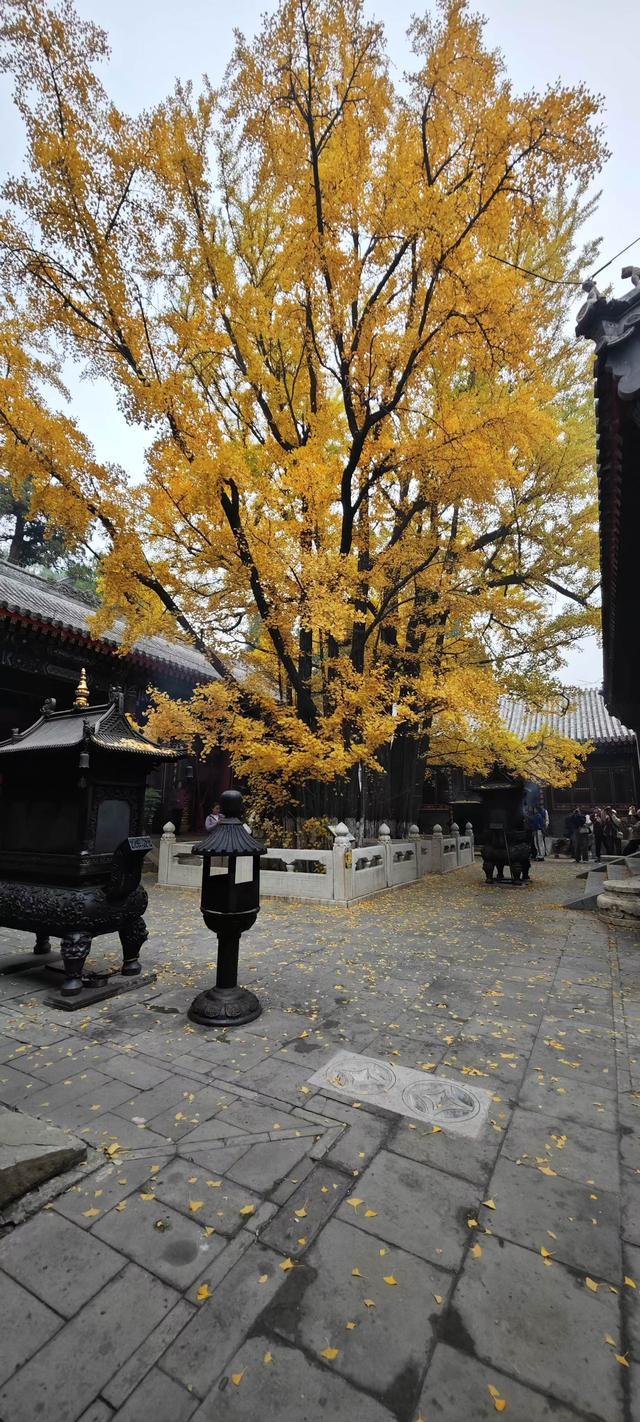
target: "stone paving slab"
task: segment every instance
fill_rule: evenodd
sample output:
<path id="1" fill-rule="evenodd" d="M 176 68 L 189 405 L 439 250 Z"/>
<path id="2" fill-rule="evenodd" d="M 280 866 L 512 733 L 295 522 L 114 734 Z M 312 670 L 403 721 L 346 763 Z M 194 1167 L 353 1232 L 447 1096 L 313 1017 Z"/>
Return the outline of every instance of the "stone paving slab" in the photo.
<path id="1" fill-rule="evenodd" d="M 551 1167 L 520 1166 L 507 1159 L 500 1159 L 487 1188 L 494 1208 L 482 1206 L 478 1214 L 480 1224 L 498 1237 L 525 1245 L 534 1250 L 546 1247 L 555 1260 L 561 1261 L 591 1276 L 617 1282 L 621 1274 L 620 1221 L 618 1198 L 616 1194 L 541 1173 Z"/>
<path id="2" fill-rule="evenodd" d="M 118 1422 L 142 1422 L 143 1418 L 154 1422 L 188 1422 L 198 1405 L 197 1399 L 184 1388 L 157 1368 L 153 1368 L 147 1375 L 115 1415 Z"/>
<path id="3" fill-rule="evenodd" d="M 499 1371 L 496 1367 L 479 1361 L 441 1343 L 435 1351 L 418 1405 L 419 1415 L 431 1422 L 496 1422 L 496 1400 L 505 1403 L 504 1412 L 510 1422 L 576 1422 L 581 1414 L 569 1410 Z"/>
<path id="4" fill-rule="evenodd" d="M 324 1349 L 336 1349 L 333 1370 L 403 1410 L 410 1407 L 433 1341 L 440 1316 L 454 1280 L 447 1273 L 395 1247 L 386 1246 L 347 1223 L 334 1219 L 326 1226 L 298 1269 L 292 1270 L 264 1318 L 265 1326 L 288 1339 L 321 1362 Z"/>
<path id="5" fill-rule="evenodd" d="M 140 1193 L 128 1197 L 95 1224 L 91 1233 L 178 1290 L 184 1290 L 202 1271 L 208 1259 L 214 1257 L 225 1246 L 219 1234 L 207 1235 L 204 1227 L 163 1203 L 150 1199 L 143 1199 Z"/>
<path id="6" fill-rule="evenodd" d="M 622 1371 L 606 1338 L 608 1334 L 621 1346 L 619 1295 L 602 1286 L 592 1293 L 580 1276 L 553 1262 L 548 1267 L 539 1253 L 483 1235 L 480 1259 L 468 1256 L 445 1323 L 444 1340 L 516 1377 L 521 1381 L 548 1394 L 580 1412 L 594 1413 L 605 1422 L 619 1422 L 622 1417 Z"/>
<path id="7" fill-rule="evenodd" d="M 2 1342 L 0 1353 L 0 1383 L 3 1383 L 22 1367 L 62 1325 L 62 1319 L 13 1279 L 0 1273 L 0 1335 Z"/>
<path id="8" fill-rule="evenodd" d="M 619 1191 L 619 1172 L 616 1145 L 610 1132 L 563 1120 L 559 1115 L 548 1117 L 531 1110 L 516 1109 L 511 1117 L 502 1149 L 502 1156 L 531 1165 L 536 1163 L 553 1169 L 557 1176 L 565 1177 L 578 1183 L 615 1191 Z"/>
<path id="9" fill-rule="evenodd" d="M 54 1397 L 56 1422 L 75 1422 L 108 1381 L 177 1300 L 175 1292 L 134 1264 L 130 1264 L 113 1280 L 35 1355 L 0 1391 L 0 1416 L 7 1416 L 14 1422 L 32 1422 L 35 1416 L 46 1417 Z"/>
<path id="10" fill-rule="evenodd" d="M 35 973 L 14 989 L 6 976 L 0 984 L 0 1088 L 21 1108 L 35 1095 L 73 1122 L 90 1155 L 71 1185 L 54 1184 L 47 1209 L 27 1197 L 28 1222 L 0 1233 L 0 1332 L 13 1374 L 1 1376 L 0 1418 L 72 1422 L 221 1420 L 362 1422 L 484 1422 L 501 1408 L 518 1422 L 640 1422 L 640 1204 L 640 1008 L 637 937 L 559 908 L 575 872 L 561 861 L 537 873 L 527 895 L 487 894 L 477 866 L 343 911 L 267 902 L 242 951 L 240 976 L 262 996 L 264 1015 L 248 1028 L 210 1031 L 187 1022 L 185 1007 L 213 978 L 211 935 L 202 927 L 195 894 L 152 890 L 145 960 L 159 981 L 132 999 L 111 999 L 61 1022 Z M 489 1095 L 488 1118 L 474 1140 L 309 1081 L 339 1050 L 377 1058 L 441 1091 L 444 1078 Z M 620 1197 L 625 1207 L 622 1256 L 617 1225 Z M 23 937 L 0 932 L 2 950 Z M 105 956 L 117 959 L 117 942 L 105 940 Z"/>
<path id="11" fill-rule="evenodd" d="M 125 1267 L 127 1259 L 68 1221 L 60 1219 L 52 1212 L 43 1211 L 0 1240 L 0 1269 L 28 1287 L 35 1296 L 66 1318 L 71 1317 Z"/>
<path id="12" fill-rule="evenodd" d="M 387 1151 L 380 1151 L 355 1186 L 351 1197 L 363 1200 L 358 1206 L 344 1202 L 338 1212 L 339 1219 L 355 1224 L 359 1229 L 448 1269 L 457 1269 L 468 1234 L 467 1219 L 478 1203 L 478 1194 L 473 1185 Z"/>
<path id="13" fill-rule="evenodd" d="M 219 1389 L 206 1400 L 194 1415 L 194 1422 L 256 1422 L 255 1395 L 260 1397 L 260 1411 L 263 1417 L 278 1418 L 280 1422 L 318 1422 L 319 1418 L 339 1422 L 392 1422 L 393 1415 L 375 1399 L 354 1389 L 324 1366 L 320 1368 L 302 1353 L 267 1337 L 258 1336 L 250 1339 L 231 1361 Z"/>
<path id="14" fill-rule="evenodd" d="M 191 1387 L 199 1397 L 204 1398 L 274 1295 L 284 1284 L 286 1275 L 281 1268 L 283 1261 L 281 1256 L 255 1242 L 242 1256 L 214 1292 L 212 1297 L 190 1322 L 160 1360 L 162 1368 L 186 1387 Z"/>

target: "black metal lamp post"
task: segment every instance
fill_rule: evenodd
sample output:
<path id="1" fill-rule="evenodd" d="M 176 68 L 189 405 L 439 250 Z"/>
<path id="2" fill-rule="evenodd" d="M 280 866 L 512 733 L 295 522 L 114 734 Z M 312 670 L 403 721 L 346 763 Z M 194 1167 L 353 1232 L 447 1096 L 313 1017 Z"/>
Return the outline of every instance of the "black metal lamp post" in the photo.
<path id="1" fill-rule="evenodd" d="M 216 986 L 197 995 L 187 1013 L 191 1020 L 202 1025 L 221 1027 L 248 1023 L 261 1015 L 262 1007 L 256 995 L 237 984 L 240 935 L 252 927 L 259 911 L 260 856 L 266 852 L 265 847 L 248 832 L 243 823 L 243 802 L 239 792 L 230 790 L 221 795 L 222 817 L 202 843 L 193 846 L 192 852 L 203 855 L 201 910 L 206 926 L 217 934 L 218 944 Z M 221 858 L 222 864 L 212 866 L 212 857 Z"/>

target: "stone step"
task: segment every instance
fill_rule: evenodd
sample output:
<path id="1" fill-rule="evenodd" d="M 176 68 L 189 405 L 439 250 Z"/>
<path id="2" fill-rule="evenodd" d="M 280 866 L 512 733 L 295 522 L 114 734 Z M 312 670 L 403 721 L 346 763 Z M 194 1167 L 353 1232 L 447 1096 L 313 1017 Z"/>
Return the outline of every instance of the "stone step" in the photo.
<path id="1" fill-rule="evenodd" d="M 598 895 L 602 893 L 605 880 L 602 870 L 591 870 L 587 873 L 583 891 L 566 902 L 563 906 L 571 909 L 586 910 L 596 910 Z M 577 877 L 582 879 L 582 875 Z"/>
<path id="2" fill-rule="evenodd" d="M 620 881 L 626 881 L 630 876 L 629 870 L 627 864 L 623 861 L 611 863 L 607 866 L 607 882 Z"/>
<path id="3" fill-rule="evenodd" d="M 86 1159 L 87 1144 L 57 1127 L 23 1113 L 0 1106 L 0 1209 L 18 1199 L 37 1186 Z"/>

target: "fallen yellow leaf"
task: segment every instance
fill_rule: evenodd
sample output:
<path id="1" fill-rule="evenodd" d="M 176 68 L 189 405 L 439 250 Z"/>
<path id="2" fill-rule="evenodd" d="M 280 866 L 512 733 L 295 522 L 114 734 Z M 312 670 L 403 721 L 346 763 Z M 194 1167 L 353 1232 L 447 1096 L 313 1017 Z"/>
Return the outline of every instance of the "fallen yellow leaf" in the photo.
<path id="1" fill-rule="evenodd" d="M 496 1205 L 493 1199 L 489 1199 L 482 1202 L 484 1206 L 489 1208 L 495 1211 Z"/>
<path id="2" fill-rule="evenodd" d="M 339 1349 L 328 1347 L 321 1351 L 320 1357 L 321 1356 L 330 1361 L 332 1361 L 339 1355 Z"/>
<path id="3" fill-rule="evenodd" d="M 629 1276 L 624 1276 L 624 1284 L 630 1288 L 637 1289 L 637 1285 L 633 1278 Z"/>
<path id="4" fill-rule="evenodd" d="M 589 1277 L 586 1277 L 585 1280 L 586 1287 L 593 1292 L 597 1291 L 599 1286 L 594 1280 Z"/>
<path id="5" fill-rule="evenodd" d="M 308 1213 L 304 1205 L 301 1209 L 293 1211 L 296 1218 L 301 1219 L 306 1218 Z"/>
<path id="6" fill-rule="evenodd" d="M 541 1255 L 544 1259 L 548 1259 L 553 1257 L 553 1253 L 549 1251 L 543 1246 L 540 1250 Z"/>
<path id="7" fill-rule="evenodd" d="M 354 1197 L 347 1197 L 346 1203 L 354 1208 L 358 1208 L 363 1202 L 362 1198 Z"/>
<path id="8" fill-rule="evenodd" d="M 222 1180 L 207 1180 L 206 1183 L 208 1187 L 213 1188 L 219 1188 L 222 1184 Z"/>
<path id="9" fill-rule="evenodd" d="M 473 1258 L 480 1258 L 482 1255 L 482 1249 L 479 1243 L 476 1243 L 472 1248 L 470 1252 Z"/>
<path id="10" fill-rule="evenodd" d="M 358 1267 L 356 1267 L 352 1269 L 352 1276 L 357 1277 L 362 1277 L 361 1272 Z"/>
<path id="11" fill-rule="evenodd" d="M 352 1321 L 348 1321 L 345 1326 L 347 1330 L 353 1331 L 357 1327 L 357 1323 Z"/>
<path id="12" fill-rule="evenodd" d="M 615 1341 L 611 1335 L 605 1335 L 605 1340 L 607 1344 L 615 1348 L 617 1346 Z"/>
<path id="13" fill-rule="evenodd" d="M 256 1207 L 252 1204 L 247 1204 L 239 1210 L 239 1214 L 246 1217 L 251 1216 L 255 1211 Z"/>
<path id="14" fill-rule="evenodd" d="M 237 1373 L 231 1375 L 231 1380 L 235 1386 L 239 1386 L 245 1374 L 245 1368 L 241 1372 Z"/>
<path id="15" fill-rule="evenodd" d="M 266 1351 L 263 1356 L 263 1364 L 271 1364 L 273 1361 L 273 1356 L 270 1351 Z"/>
<path id="16" fill-rule="evenodd" d="M 83 1216 L 87 1218 L 95 1218 L 100 1214 L 100 1210 L 97 1208 L 90 1208 L 83 1212 Z"/>
<path id="17" fill-rule="evenodd" d="M 263 1284 L 267 1282 L 269 1277 L 268 1274 L 262 1274 L 259 1278 L 259 1283 Z"/>
<path id="18" fill-rule="evenodd" d="M 437 1304 L 440 1305 L 443 1303 L 443 1296 L 441 1296 L 434 1294 L 433 1297 Z"/>
<path id="19" fill-rule="evenodd" d="M 539 1172 L 548 1177 L 557 1177 L 557 1173 L 550 1166 L 544 1165 L 546 1166 L 538 1166 Z"/>
<path id="20" fill-rule="evenodd" d="M 204 1201 L 200 1200 L 189 1200 L 189 1210 L 194 1213 L 198 1212 L 203 1206 Z"/>
<path id="21" fill-rule="evenodd" d="M 620 1354 L 615 1354 L 615 1360 L 621 1365 L 628 1368 L 629 1367 L 629 1363 L 626 1357 Z"/>
<path id="22" fill-rule="evenodd" d="M 294 1262 L 289 1258 L 288 1258 L 279 1264 L 279 1268 L 283 1271 L 287 1271 L 293 1269 L 295 1266 Z"/>
<path id="23" fill-rule="evenodd" d="M 478 1221 L 474 1218 L 470 1217 L 467 1221 L 468 1228 L 478 1228 Z"/>
<path id="24" fill-rule="evenodd" d="M 123 1212 L 127 1207 L 127 1201 L 123 1200 L 116 1205 L 116 1211 Z"/>
<path id="25" fill-rule="evenodd" d="M 144 1201 L 152 1201 L 157 1197 L 151 1192 L 141 1192 L 139 1198 Z"/>
<path id="26" fill-rule="evenodd" d="M 371 1299 L 364 1299 L 363 1301 L 365 1306 L 368 1308 L 372 1308 L 376 1306 L 374 1301 Z"/>
<path id="27" fill-rule="evenodd" d="M 393 1286 L 397 1285 L 398 1281 L 392 1274 L 388 1276 L 384 1276 L 384 1282 L 389 1285 Z"/>
<path id="28" fill-rule="evenodd" d="M 212 1296 L 212 1291 L 207 1283 L 203 1283 L 197 1291 L 196 1297 L 198 1301 L 204 1301 Z"/>
<path id="29" fill-rule="evenodd" d="M 369 1218 L 378 1216 L 376 1210 L 366 1209 L 364 1218 Z"/>

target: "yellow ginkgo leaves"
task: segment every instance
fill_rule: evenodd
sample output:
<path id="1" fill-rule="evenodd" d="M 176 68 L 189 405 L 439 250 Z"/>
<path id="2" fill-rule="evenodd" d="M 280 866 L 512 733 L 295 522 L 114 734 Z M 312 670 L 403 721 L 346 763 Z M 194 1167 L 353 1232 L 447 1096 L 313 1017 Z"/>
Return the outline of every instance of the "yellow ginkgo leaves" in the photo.
<path id="1" fill-rule="evenodd" d="M 501 1395 L 499 1391 L 495 1385 L 489 1383 L 488 1390 L 493 1400 L 494 1406 L 496 1411 L 501 1412 L 505 1410 L 507 1404 L 505 1399 Z"/>
<path id="2" fill-rule="evenodd" d="M 332 1361 L 339 1356 L 339 1350 L 334 1347 L 327 1347 L 321 1351 L 320 1355 L 328 1361 Z"/>
<path id="3" fill-rule="evenodd" d="M 248 1204 L 240 1208 L 239 1214 L 244 1217 L 249 1217 L 255 1213 L 256 1207 L 254 1204 Z"/>
<path id="4" fill-rule="evenodd" d="M 208 1284 L 205 1282 L 199 1286 L 196 1295 L 197 1302 L 203 1302 L 212 1296 L 212 1292 Z"/>

